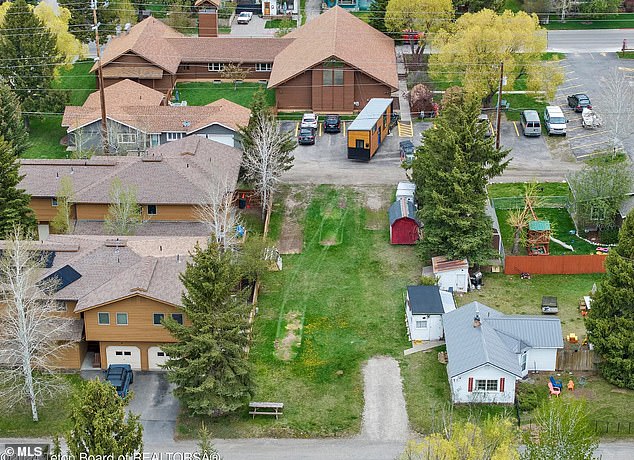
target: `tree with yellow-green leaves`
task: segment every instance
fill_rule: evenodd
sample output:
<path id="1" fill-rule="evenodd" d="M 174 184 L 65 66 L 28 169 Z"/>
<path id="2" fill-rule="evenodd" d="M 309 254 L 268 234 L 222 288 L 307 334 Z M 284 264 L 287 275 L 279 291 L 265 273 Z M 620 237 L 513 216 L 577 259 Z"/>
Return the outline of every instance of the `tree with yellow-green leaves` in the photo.
<path id="1" fill-rule="evenodd" d="M 526 78 L 526 89 L 530 91 L 544 91 L 547 98 L 552 98 L 558 85 L 563 82 L 563 72 L 555 61 L 543 61 L 543 54 L 546 50 L 547 42 L 546 32 L 539 27 L 539 20 L 535 14 L 530 15 L 522 11 L 515 13 L 508 10 L 501 14 L 485 9 L 475 13 L 467 13 L 458 18 L 455 23 L 441 30 L 436 34 L 433 42 L 437 52 L 430 57 L 429 68 L 432 79 L 460 83 L 466 91 L 479 97 L 488 105 L 498 89 L 500 74 L 500 63 L 504 62 L 505 90 L 512 90 L 516 81 L 520 78 Z"/>
<path id="2" fill-rule="evenodd" d="M 419 35 L 415 38 L 408 40 L 413 56 L 419 58 L 423 53 L 431 35 L 440 29 L 450 24 L 454 14 L 454 9 L 451 0 L 390 0 L 387 6 L 385 16 L 385 24 L 388 31 L 392 32 L 395 37 L 406 31 L 413 31 Z"/>
<path id="3" fill-rule="evenodd" d="M 519 460 L 518 445 L 518 435 L 510 420 L 496 417 L 488 419 L 477 424 L 470 422 L 456 422 L 445 428 L 442 433 L 434 433 L 427 436 L 421 441 L 411 441 L 407 446 L 405 452 L 401 455 L 400 460 Z"/>

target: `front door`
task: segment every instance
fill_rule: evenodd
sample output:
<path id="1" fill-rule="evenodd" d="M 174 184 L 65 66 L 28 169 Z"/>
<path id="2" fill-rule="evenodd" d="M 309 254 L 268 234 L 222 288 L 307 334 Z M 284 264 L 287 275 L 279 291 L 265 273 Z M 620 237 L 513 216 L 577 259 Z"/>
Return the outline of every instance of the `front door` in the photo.
<path id="1" fill-rule="evenodd" d="M 265 16 L 269 16 L 270 14 L 270 2 L 264 2 L 264 14 Z"/>

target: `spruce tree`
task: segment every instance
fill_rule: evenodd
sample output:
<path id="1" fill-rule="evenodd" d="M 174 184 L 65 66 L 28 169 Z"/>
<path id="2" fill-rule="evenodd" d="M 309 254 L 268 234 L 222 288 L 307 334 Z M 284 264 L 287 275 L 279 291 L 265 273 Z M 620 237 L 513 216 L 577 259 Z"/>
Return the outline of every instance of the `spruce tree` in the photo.
<path id="1" fill-rule="evenodd" d="M 62 94 L 50 90 L 54 77 L 55 68 L 63 61 L 56 45 L 56 38 L 35 15 L 31 9 L 24 0 L 16 0 L 8 9 L 0 31 L 0 55 L 4 61 L 11 64 L 0 66 L 0 74 L 9 84 L 21 103 L 22 109 L 26 112 L 48 112 L 61 110 L 64 98 Z"/>
<path id="2" fill-rule="evenodd" d="M 16 96 L 12 93 L 10 89 L 4 82 L 0 81 L 0 134 L 6 141 L 10 143 L 15 155 L 19 157 L 24 153 L 28 146 L 28 134 L 25 127 L 21 111 L 20 104 Z"/>
<path id="3" fill-rule="evenodd" d="M 600 365 L 600 370 L 605 379 L 618 386 L 634 389 L 634 212 L 630 212 L 619 233 L 619 241 L 617 246 L 610 250 L 605 262 L 606 276 L 603 280 L 599 289 L 593 297 L 592 307 L 586 320 L 589 340 L 603 359 Z"/>
<path id="4" fill-rule="evenodd" d="M 424 258 L 439 255 L 455 258 L 466 258 L 472 263 L 479 263 L 494 255 L 491 248 L 492 220 L 485 214 L 486 197 L 486 187 L 488 180 L 502 173 L 508 163 L 505 159 L 509 151 L 495 148 L 492 138 L 485 138 L 486 127 L 476 121 L 480 109 L 478 101 L 473 98 L 460 95 L 447 104 L 435 122 L 435 128 L 425 131 L 425 142 L 418 150 L 412 165 L 412 177 L 417 186 L 416 197 L 419 207 L 419 215 L 424 225 L 424 236 L 419 244 Z"/>
<path id="5" fill-rule="evenodd" d="M 0 135 L 0 239 L 7 238 L 15 226 L 20 226 L 25 234 L 34 231 L 36 226 L 36 221 L 32 210 L 30 207 L 30 196 L 17 187 L 23 177 L 19 173 L 19 164 L 16 160 L 16 155 L 10 145 Z"/>
<path id="6" fill-rule="evenodd" d="M 368 24 L 378 30 L 384 33 L 388 32 L 385 22 L 386 9 L 389 2 L 389 0 L 373 0 L 370 5 L 369 9 L 370 11 Z"/>
<path id="7" fill-rule="evenodd" d="M 110 458 L 131 458 L 135 454 L 142 452 L 143 448 L 142 432 L 143 428 L 139 420 L 139 416 L 131 413 L 126 414 L 126 409 L 131 399 L 131 394 L 123 398 L 119 397 L 114 387 L 108 382 L 95 379 L 86 382 L 81 391 L 76 394 L 72 404 L 69 418 L 71 427 L 66 436 L 66 441 L 71 458 L 79 459 L 88 455 L 93 456 L 113 456 Z"/>
<path id="8" fill-rule="evenodd" d="M 182 299 L 182 310 L 192 324 L 179 324 L 170 318 L 165 320 L 164 325 L 179 342 L 162 346 L 169 358 L 165 366 L 168 371 L 168 379 L 177 386 L 174 392 L 184 406 L 194 415 L 217 416 L 236 410 L 246 404 L 254 391 L 245 350 L 248 342 L 248 306 L 240 294 L 235 292 L 241 277 L 239 266 L 234 259 L 235 255 L 229 251 L 223 253 L 215 243 L 204 249 L 197 247 L 180 278 L 185 289 Z"/>

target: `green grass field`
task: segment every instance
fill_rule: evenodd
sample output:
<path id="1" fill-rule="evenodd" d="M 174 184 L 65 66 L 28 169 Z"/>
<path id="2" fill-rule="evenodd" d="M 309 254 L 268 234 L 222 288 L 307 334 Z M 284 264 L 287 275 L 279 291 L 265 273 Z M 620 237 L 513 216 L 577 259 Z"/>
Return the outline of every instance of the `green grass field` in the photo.
<path id="1" fill-rule="evenodd" d="M 69 152 L 67 152 L 65 146 L 60 145 L 60 141 L 66 134 L 66 129 L 61 126 L 62 115 L 51 115 L 39 117 L 31 116 L 29 119 L 30 124 L 29 135 L 30 146 L 23 155 L 23 158 L 46 158 L 50 159 L 61 158 L 68 158 Z"/>
<path id="2" fill-rule="evenodd" d="M 59 75 L 53 85 L 55 88 L 67 90 L 69 93 L 69 105 L 74 105 L 79 106 L 83 104 L 90 93 L 96 91 L 96 79 L 95 74 L 89 72 L 94 62 L 92 61 L 81 61 L 77 62 L 68 68 L 62 67 L 59 70 Z"/>
<path id="3" fill-rule="evenodd" d="M 264 418 L 252 419 L 245 411 L 208 425 L 216 437 L 262 436 L 342 436 L 357 433 L 360 427 L 363 404 L 362 364 L 370 357 L 378 355 L 401 357 L 403 350 L 409 347 L 404 324 L 403 301 L 404 288 L 418 279 L 421 264 L 413 248 L 391 246 L 388 242 L 387 216 L 384 211 L 374 212 L 366 211 L 356 191 L 322 186 L 315 189 L 304 218 L 304 248 L 301 254 L 284 256 L 284 269 L 280 272 L 269 272 L 263 280 L 258 306 L 259 312 L 254 324 L 254 339 L 251 351 L 257 388 L 254 400 L 285 402 L 284 416 L 278 420 Z M 197 420 L 182 417 L 178 428 L 181 436 L 190 436 L 195 433 Z M 292 317 L 298 318 L 301 325 L 293 341 L 286 327 Z M 272 236 L 279 231 L 280 223 L 275 217 L 282 209 L 277 206 L 272 223 Z M 382 224 L 379 231 L 366 229 L 368 220 Z M 290 359 L 281 359 L 285 350 Z"/>
<path id="4" fill-rule="evenodd" d="M 621 59 L 634 59 L 634 51 L 627 51 L 623 52 L 617 52 L 617 56 Z"/>
<path id="5" fill-rule="evenodd" d="M 38 409 L 40 422 L 33 422 L 32 419 L 30 406 L 24 405 L 19 406 L 11 410 L 4 409 L 0 414 L 0 432 L 1 436 L 10 438 L 13 437 L 19 438 L 36 437 L 48 437 L 61 434 L 70 428 L 68 417 L 73 390 L 79 389 L 83 382 L 80 376 L 76 374 L 67 374 L 62 376 L 68 381 L 68 391 L 52 400 L 50 400 Z"/>
<path id="6" fill-rule="evenodd" d="M 490 198 L 513 197 L 520 197 L 524 196 L 525 190 L 525 183 L 497 183 L 488 185 L 487 189 Z M 567 196 L 569 193 L 569 188 L 567 182 L 543 182 L 537 184 L 537 196 Z"/>
<path id="7" fill-rule="evenodd" d="M 596 18 L 585 18 L 577 16 L 569 17 L 565 22 L 561 22 L 558 15 L 551 15 L 549 24 L 544 24 L 543 27 L 550 30 L 564 30 L 573 29 L 577 30 L 588 29 L 625 29 L 634 28 L 634 13 L 620 13 L 618 14 L 603 14 Z"/>
<path id="8" fill-rule="evenodd" d="M 258 83 L 252 83 L 246 82 L 237 84 L 235 88 L 233 83 L 226 82 L 217 84 L 205 82 L 178 83 L 175 89 L 179 92 L 181 101 L 187 101 L 188 105 L 198 106 L 199 105 L 205 105 L 223 98 L 244 106 L 249 107 L 251 103 L 253 96 L 257 89 L 264 86 Z M 267 103 L 271 106 L 275 105 L 275 90 L 265 89 Z"/>
<path id="9" fill-rule="evenodd" d="M 265 29 L 277 29 L 285 27 L 292 28 L 296 27 L 296 22 L 290 19 L 274 19 L 270 20 L 265 21 Z"/>

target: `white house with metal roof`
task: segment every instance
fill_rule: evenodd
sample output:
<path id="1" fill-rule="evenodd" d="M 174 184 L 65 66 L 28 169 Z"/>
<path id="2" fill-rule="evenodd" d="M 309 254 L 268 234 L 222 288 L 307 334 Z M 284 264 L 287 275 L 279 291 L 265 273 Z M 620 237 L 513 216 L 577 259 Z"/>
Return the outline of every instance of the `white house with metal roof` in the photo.
<path id="1" fill-rule="evenodd" d="M 506 315 L 478 302 L 472 302 L 464 306 L 444 314 L 443 321 L 448 361 L 447 372 L 454 403 L 495 403 L 510 404 L 514 402 L 516 381 L 526 376 L 529 371 L 555 371 L 557 350 L 564 347 L 560 319 L 551 317 L 540 317 L 520 315 Z"/>
<path id="2" fill-rule="evenodd" d="M 412 342 L 441 340 L 444 336 L 442 317 L 443 314 L 455 309 L 455 304 L 452 293 L 445 291 L 441 291 L 437 285 L 431 286 L 407 286 L 406 302 L 405 306 L 409 338 Z"/>

